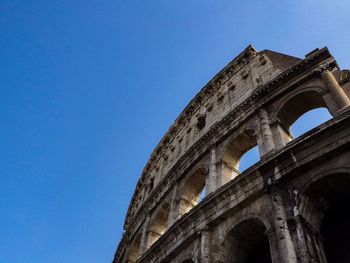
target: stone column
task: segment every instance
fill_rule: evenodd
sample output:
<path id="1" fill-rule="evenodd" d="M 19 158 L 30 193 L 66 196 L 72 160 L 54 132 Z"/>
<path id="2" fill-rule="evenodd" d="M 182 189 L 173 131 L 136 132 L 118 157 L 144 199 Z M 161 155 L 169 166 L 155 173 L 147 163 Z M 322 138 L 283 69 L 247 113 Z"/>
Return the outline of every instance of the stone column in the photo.
<path id="1" fill-rule="evenodd" d="M 206 184 L 206 194 L 209 194 L 213 192 L 217 189 L 217 180 L 216 161 L 216 147 L 217 146 L 213 145 L 210 151 L 210 158 L 209 173 Z"/>
<path id="2" fill-rule="evenodd" d="M 281 122 L 277 119 L 270 125 L 271 128 L 274 140 L 274 145 L 275 143 L 276 150 L 278 150 L 284 147 L 287 143 L 293 139 L 293 138 L 288 129 L 285 128 Z"/>
<path id="3" fill-rule="evenodd" d="M 174 224 L 177 220 L 179 216 L 179 188 L 178 183 L 175 187 L 171 201 L 170 209 L 169 213 L 168 228 Z"/>
<path id="4" fill-rule="evenodd" d="M 350 105 L 350 101 L 346 94 L 339 84 L 338 83 L 334 76 L 332 72 L 327 69 L 326 69 L 321 72 L 321 76 L 323 80 L 326 84 L 329 90 L 329 91 L 337 105 L 338 111 L 342 110 Z"/>
<path id="5" fill-rule="evenodd" d="M 301 263 L 306 263 L 310 262 L 309 259 L 310 261 L 309 255 L 307 251 L 307 244 L 305 240 L 304 232 L 301 220 L 301 216 L 297 214 L 298 215 L 294 214 L 294 218 L 296 225 L 297 247 L 298 246 L 297 254 L 299 259 Z"/>
<path id="6" fill-rule="evenodd" d="M 297 260 L 294 247 L 290 233 L 287 223 L 287 217 L 283 202 L 281 191 L 276 185 L 272 185 L 271 192 L 272 203 L 274 214 L 275 227 L 276 231 L 277 238 L 281 263 L 297 263 Z"/>
<path id="7" fill-rule="evenodd" d="M 271 259 L 272 263 L 279 263 L 280 261 L 279 256 L 279 252 L 277 239 L 276 234 L 274 230 L 275 229 L 271 229 L 264 233 L 267 236 L 269 243 Z"/>
<path id="8" fill-rule="evenodd" d="M 139 257 L 147 250 L 148 236 L 148 230 L 150 222 L 150 218 L 148 215 L 144 223 L 143 227 L 141 240 L 140 244 L 139 253 L 138 252 Z"/>
<path id="9" fill-rule="evenodd" d="M 271 127 L 270 127 L 268 115 L 265 109 L 260 109 L 259 112 L 260 125 L 262 140 L 262 147 L 261 156 L 262 156 L 274 150 L 275 149 L 275 145 L 272 133 Z"/>
<path id="10" fill-rule="evenodd" d="M 203 263 L 210 263 L 210 254 L 211 238 L 211 234 L 208 226 L 201 231 L 201 249 L 200 258 L 201 258 L 200 262 Z"/>

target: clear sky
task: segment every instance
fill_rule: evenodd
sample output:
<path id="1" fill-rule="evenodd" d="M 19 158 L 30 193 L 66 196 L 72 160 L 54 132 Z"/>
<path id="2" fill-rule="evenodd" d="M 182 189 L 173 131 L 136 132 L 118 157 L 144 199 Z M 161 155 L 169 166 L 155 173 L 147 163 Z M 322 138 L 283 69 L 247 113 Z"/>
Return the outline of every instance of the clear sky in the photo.
<path id="1" fill-rule="evenodd" d="M 1 0 L 0 5 L 0 120 L 1 124 L 0 135 L 0 263 L 110 263 L 121 236 L 124 217 L 136 183 L 151 152 L 168 128 L 192 97 L 224 66 L 251 42 L 258 50 L 269 49 L 301 57 L 315 48 L 328 46 L 342 68 L 350 68 L 350 7 L 348 0 L 319 1 L 313 0 L 274 1 L 194 0 L 149 0 L 145 1 L 125 0 L 62 0 L 58 1 L 16 0 Z"/>

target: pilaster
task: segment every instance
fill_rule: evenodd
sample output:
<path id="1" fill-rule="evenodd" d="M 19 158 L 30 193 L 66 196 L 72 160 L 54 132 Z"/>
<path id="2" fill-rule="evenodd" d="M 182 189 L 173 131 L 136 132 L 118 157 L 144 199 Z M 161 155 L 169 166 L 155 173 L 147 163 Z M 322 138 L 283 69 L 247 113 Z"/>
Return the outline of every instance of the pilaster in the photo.
<path id="1" fill-rule="evenodd" d="M 139 257 L 147 250 L 148 236 L 148 231 L 150 220 L 150 216 L 148 215 L 144 223 L 143 227 L 141 240 L 140 244 L 139 253 Z"/>
<path id="2" fill-rule="evenodd" d="M 275 149 L 275 145 L 272 132 L 269 121 L 268 115 L 265 109 L 261 108 L 263 109 L 260 109 L 258 115 L 259 115 L 260 125 L 261 135 L 262 139 L 261 144 L 259 146 L 261 157 L 269 153 Z"/>
<path id="3" fill-rule="evenodd" d="M 201 258 L 200 262 L 203 263 L 210 263 L 210 259 L 211 251 L 210 247 L 211 245 L 211 235 L 209 227 L 205 227 L 201 232 L 201 249 L 200 258 Z"/>
<path id="4" fill-rule="evenodd" d="M 217 189 L 217 179 L 216 160 L 216 147 L 217 146 L 213 145 L 210 151 L 210 159 L 209 172 L 206 184 L 206 193 L 209 194 L 213 192 Z"/>

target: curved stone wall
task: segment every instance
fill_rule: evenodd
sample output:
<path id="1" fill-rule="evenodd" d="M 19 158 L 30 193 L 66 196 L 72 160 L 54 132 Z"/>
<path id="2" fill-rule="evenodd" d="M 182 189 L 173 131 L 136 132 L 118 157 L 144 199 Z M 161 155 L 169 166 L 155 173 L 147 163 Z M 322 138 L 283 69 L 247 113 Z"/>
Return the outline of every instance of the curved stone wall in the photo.
<path id="1" fill-rule="evenodd" d="M 204 262 L 257 262 L 257 256 L 263 262 L 307 262 L 312 259 L 316 262 L 324 262 L 335 253 L 331 245 L 327 245 L 324 251 L 322 238 L 318 238 L 324 218 L 331 222 L 338 222 L 338 217 L 327 215 L 327 210 L 338 205 L 329 192 L 323 194 L 326 204 L 316 204 L 315 194 L 318 180 L 332 180 L 330 176 L 336 175 L 338 186 L 343 179 L 347 187 L 350 166 L 349 157 L 350 126 L 349 101 L 350 91 L 350 71 L 341 70 L 327 48 L 317 49 L 301 59 L 267 50 L 259 52 L 249 45 L 243 52 L 234 59 L 209 82 L 194 98 L 175 121 L 152 154 L 143 171 L 130 204 L 124 226 L 125 232 L 115 254 L 114 263 L 155 262 Z M 289 127 L 307 111 L 320 107 L 327 109 L 334 118 L 294 140 Z M 256 145 L 259 151 L 260 161 L 242 173 L 239 168 L 240 158 Z M 328 191 L 350 193 L 350 187 L 339 190 L 340 186 Z M 327 223 L 325 229 L 332 229 L 332 223 Z"/>

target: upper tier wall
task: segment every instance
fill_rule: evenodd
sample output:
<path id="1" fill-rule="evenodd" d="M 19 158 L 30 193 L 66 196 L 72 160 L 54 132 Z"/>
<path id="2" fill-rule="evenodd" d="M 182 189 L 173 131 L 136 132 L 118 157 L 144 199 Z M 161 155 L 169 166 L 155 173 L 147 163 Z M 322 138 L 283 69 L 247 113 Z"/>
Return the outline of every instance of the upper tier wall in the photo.
<path id="1" fill-rule="evenodd" d="M 160 181 L 162 180 L 169 170 L 177 161 L 195 142 L 209 131 L 213 124 L 219 121 L 249 97 L 258 88 L 269 82 L 282 72 L 301 60 L 300 59 L 268 50 L 257 52 L 252 46 L 248 46 L 242 53 L 235 58 L 210 81 L 195 97 L 183 111 L 163 138 L 152 154 L 147 164 L 137 185 L 136 190 L 128 211 L 127 218 L 130 218 L 137 210 Z"/>

